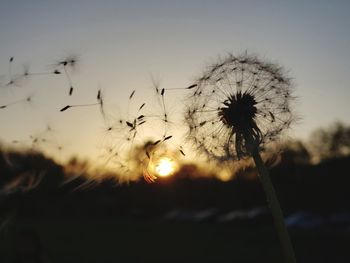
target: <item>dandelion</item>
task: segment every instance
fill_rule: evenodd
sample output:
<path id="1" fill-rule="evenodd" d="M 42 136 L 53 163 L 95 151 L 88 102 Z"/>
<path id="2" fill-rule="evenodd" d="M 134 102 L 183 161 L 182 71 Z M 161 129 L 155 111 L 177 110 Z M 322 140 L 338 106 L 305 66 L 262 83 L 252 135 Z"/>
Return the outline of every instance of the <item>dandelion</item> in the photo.
<path id="1" fill-rule="evenodd" d="M 293 83 L 280 66 L 259 59 L 246 53 L 239 56 L 230 55 L 226 58 L 209 67 L 199 79 L 189 87 L 192 91 L 188 100 L 185 115 L 185 119 L 188 126 L 188 137 L 197 151 L 216 161 L 230 161 L 249 157 L 253 157 L 273 215 L 274 221 L 287 262 L 296 262 L 291 242 L 284 223 L 283 215 L 266 167 L 260 155 L 266 144 L 279 138 L 282 133 L 289 128 L 295 119 L 291 109 L 291 103 L 294 98 L 292 94 Z"/>

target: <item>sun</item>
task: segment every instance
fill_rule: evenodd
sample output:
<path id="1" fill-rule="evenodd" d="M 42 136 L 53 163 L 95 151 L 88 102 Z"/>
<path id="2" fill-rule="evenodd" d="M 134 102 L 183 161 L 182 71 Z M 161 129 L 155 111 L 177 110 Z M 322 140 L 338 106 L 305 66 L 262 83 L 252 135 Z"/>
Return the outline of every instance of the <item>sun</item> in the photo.
<path id="1" fill-rule="evenodd" d="M 167 177 L 173 174 L 175 170 L 175 161 L 167 157 L 162 157 L 164 158 L 160 158 L 158 162 L 156 163 L 155 168 L 155 172 L 161 177 Z"/>

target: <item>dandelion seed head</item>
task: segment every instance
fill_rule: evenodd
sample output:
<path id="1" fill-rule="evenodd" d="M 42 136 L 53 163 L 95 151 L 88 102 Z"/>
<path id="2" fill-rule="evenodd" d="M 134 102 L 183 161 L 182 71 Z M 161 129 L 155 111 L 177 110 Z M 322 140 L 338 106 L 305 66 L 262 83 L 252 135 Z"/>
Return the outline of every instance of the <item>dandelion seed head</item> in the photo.
<path id="1" fill-rule="evenodd" d="M 185 118 L 188 128 L 188 138 L 193 144 L 196 150 L 210 158 L 218 161 L 239 159 L 250 155 L 252 146 L 262 149 L 266 143 L 276 140 L 286 130 L 294 123 L 294 118 L 291 108 L 293 85 L 291 79 L 279 65 L 262 60 L 257 57 L 245 53 L 238 56 L 229 55 L 224 59 L 208 67 L 202 76 L 196 81 L 188 98 L 185 114 Z"/>

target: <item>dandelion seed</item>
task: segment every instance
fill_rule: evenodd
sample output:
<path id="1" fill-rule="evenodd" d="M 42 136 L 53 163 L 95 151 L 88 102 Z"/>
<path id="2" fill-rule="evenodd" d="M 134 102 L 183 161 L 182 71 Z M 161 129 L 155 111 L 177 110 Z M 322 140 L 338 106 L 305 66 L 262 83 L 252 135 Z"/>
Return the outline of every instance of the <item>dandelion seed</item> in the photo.
<path id="1" fill-rule="evenodd" d="M 27 65 L 25 66 L 24 67 L 24 71 L 23 75 L 24 77 L 28 77 L 30 75 L 29 70 L 29 66 Z"/>
<path id="2" fill-rule="evenodd" d="M 71 107 L 72 106 L 68 105 L 66 106 L 59 110 L 62 112 L 65 111 Z"/>
<path id="3" fill-rule="evenodd" d="M 168 136 L 164 138 L 163 141 L 165 141 L 170 139 L 174 136 Z"/>
<path id="4" fill-rule="evenodd" d="M 73 89 L 73 86 L 70 86 L 69 95 L 70 97 L 72 95 L 73 91 L 74 87 Z"/>
<path id="5" fill-rule="evenodd" d="M 0 109 L 4 109 L 14 105 L 16 105 L 24 102 L 29 103 L 32 101 L 32 96 L 34 95 L 31 95 L 27 97 L 26 98 L 14 101 L 11 102 L 4 105 L 2 105 L 1 104 Z"/>
<path id="6" fill-rule="evenodd" d="M 187 90 L 192 89 L 198 86 L 196 85 L 198 84 L 194 84 L 192 85 L 191 85 L 187 87 L 183 88 L 184 87 L 176 88 L 167 88 L 163 89 L 166 91 L 179 90 Z"/>
<path id="7" fill-rule="evenodd" d="M 136 91 L 137 90 L 133 90 L 129 97 L 129 99 L 130 101 L 133 97 Z"/>
<path id="8" fill-rule="evenodd" d="M 12 81 L 12 63 L 14 59 L 13 55 L 11 58 L 10 56 L 9 63 L 9 77 Z"/>
<path id="9" fill-rule="evenodd" d="M 160 143 L 161 141 L 162 140 L 158 140 L 154 142 L 153 141 L 153 145 L 156 145 Z"/>
<path id="10" fill-rule="evenodd" d="M 11 76 L 9 81 L 7 82 L 5 86 L 8 87 L 14 86 L 20 88 L 22 86 L 22 82 L 24 79 L 22 75 L 14 75 L 16 76 Z"/>
<path id="11" fill-rule="evenodd" d="M 159 93 L 159 88 L 160 84 L 158 79 L 157 81 L 152 75 L 151 78 L 152 86 L 154 89 L 157 96 Z"/>
<path id="12" fill-rule="evenodd" d="M 61 74 L 61 72 L 57 70 L 46 72 L 32 72 L 29 70 L 29 66 L 27 65 L 25 65 L 23 69 L 23 74 L 18 77 L 19 78 L 23 77 L 28 78 L 30 76 L 48 75 L 54 75 Z"/>
<path id="13" fill-rule="evenodd" d="M 159 118 L 164 126 L 164 130 L 165 130 L 164 134 L 166 134 L 169 127 L 169 124 L 168 113 L 165 101 L 165 91 L 168 90 L 172 90 L 170 89 L 164 89 L 166 88 L 159 89 L 158 82 L 156 87 L 157 91 L 157 100 L 161 107 L 162 114 L 152 116 Z M 176 89 L 178 88 L 173 88 Z M 160 89 L 160 92 L 158 92 L 159 91 Z"/>
<path id="14" fill-rule="evenodd" d="M 118 159 L 118 163 L 122 162 L 124 166 L 129 166 L 131 171 L 136 168 L 142 167 L 145 181 L 152 182 L 157 178 L 149 167 L 149 165 L 154 160 L 154 156 L 158 153 L 160 148 L 164 147 L 167 141 L 168 143 L 173 136 L 165 135 L 164 136 L 158 135 L 161 138 L 157 138 L 157 135 L 153 134 L 152 139 L 139 153 L 136 157 L 137 160 L 130 159 L 130 155 L 129 153 L 134 151 L 133 149 L 139 145 L 140 140 L 144 139 L 143 134 L 143 126 L 147 124 L 158 126 L 155 122 L 160 120 L 162 124 L 168 122 L 168 113 L 166 112 L 165 101 L 165 89 L 159 89 L 157 86 L 156 90 L 158 90 L 157 95 L 158 102 L 161 107 L 161 111 L 156 114 L 149 113 L 145 114 L 143 111 L 145 108 L 146 102 L 131 108 L 136 110 L 132 115 L 129 110 L 129 105 L 133 102 L 130 100 L 135 99 L 136 90 L 132 91 L 129 96 L 126 118 L 118 118 L 115 125 L 109 135 L 113 145 L 115 145 L 114 152 L 119 152 L 120 156 L 113 156 L 113 161 Z M 165 130 L 163 134 L 168 134 Z M 139 163 L 136 166 L 135 162 Z"/>
<path id="15" fill-rule="evenodd" d="M 145 105 L 145 103 L 144 103 L 139 107 L 138 111 L 140 111 Z"/>
<path id="16" fill-rule="evenodd" d="M 72 67 L 73 69 L 76 66 L 78 59 L 76 56 L 72 55 L 69 56 L 64 59 L 60 61 L 58 61 L 57 65 L 61 65 L 65 67 L 68 66 Z"/>
<path id="17" fill-rule="evenodd" d="M 64 74 L 68 83 L 69 88 L 69 92 L 68 93 L 70 97 L 73 94 L 74 88 L 70 74 L 68 69 L 66 68 L 69 67 L 73 69 L 74 69 L 76 65 L 78 60 L 76 56 L 68 56 L 68 57 L 64 59 L 57 62 L 55 66 L 59 68 L 63 69 Z M 57 69 L 55 69 L 54 74 L 61 74 L 61 71 Z"/>
<path id="18" fill-rule="evenodd" d="M 192 89 L 198 86 L 196 85 L 198 84 L 195 84 L 191 85 L 185 89 Z"/>
<path id="19" fill-rule="evenodd" d="M 100 111 L 102 116 L 104 120 L 106 120 L 106 116 L 104 108 L 104 103 L 103 94 L 101 90 L 99 88 L 97 95 L 97 99 L 98 103 L 100 106 Z"/>
<path id="20" fill-rule="evenodd" d="M 102 114 L 104 114 L 103 109 L 103 104 L 102 95 L 100 99 L 97 103 L 80 104 L 70 105 L 68 105 L 59 110 L 62 112 L 65 111 L 70 108 L 82 107 L 86 107 L 97 106 L 99 105 L 102 112 Z"/>

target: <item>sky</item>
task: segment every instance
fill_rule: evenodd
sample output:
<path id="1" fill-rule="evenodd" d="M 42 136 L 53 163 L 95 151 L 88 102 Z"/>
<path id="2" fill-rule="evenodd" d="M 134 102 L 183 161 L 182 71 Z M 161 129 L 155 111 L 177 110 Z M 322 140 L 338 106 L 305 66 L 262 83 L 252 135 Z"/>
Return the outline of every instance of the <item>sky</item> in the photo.
<path id="1" fill-rule="evenodd" d="M 51 141 L 64 147 L 64 152 L 51 152 L 58 158 L 73 156 L 93 158 L 100 155 L 100 151 L 108 141 L 105 133 L 106 125 L 97 108 L 81 108 L 63 112 L 58 111 L 65 105 L 94 103 L 98 88 L 103 91 L 108 111 L 117 114 L 127 114 L 147 100 L 147 107 L 152 106 L 152 78 L 166 88 L 187 87 L 203 72 L 205 66 L 228 53 L 239 54 L 248 50 L 283 66 L 294 80 L 297 99 L 296 110 L 301 118 L 290 133 L 290 137 L 307 139 L 312 131 L 319 127 L 326 126 L 335 121 L 350 123 L 350 112 L 349 101 L 350 35 L 348 31 L 350 27 L 350 3 L 346 1 L 199 1 L 195 0 L 161 1 L 82 1 L 58 1 L 38 0 L 28 1 L 2 0 L 0 6 L 0 32 L 1 36 L 0 59 L 0 105 L 33 95 L 31 103 L 19 103 L 0 111 L 0 142 L 10 144 L 13 140 L 30 143 L 30 136 L 42 135 L 48 124 L 54 132 L 50 136 Z M 75 90 L 72 96 L 68 96 L 67 80 L 61 75 L 34 76 L 17 87 L 6 88 L 9 75 L 9 58 L 13 56 L 12 72 L 20 72 L 23 65 L 29 65 L 32 72 L 51 72 L 54 64 L 72 54 L 79 58 L 77 66 L 70 74 Z M 181 112 L 183 102 L 181 93 L 175 92 L 166 97 L 171 112 Z M 136 89 L 134 108 L 127 105 L 128 96 Z"/>

